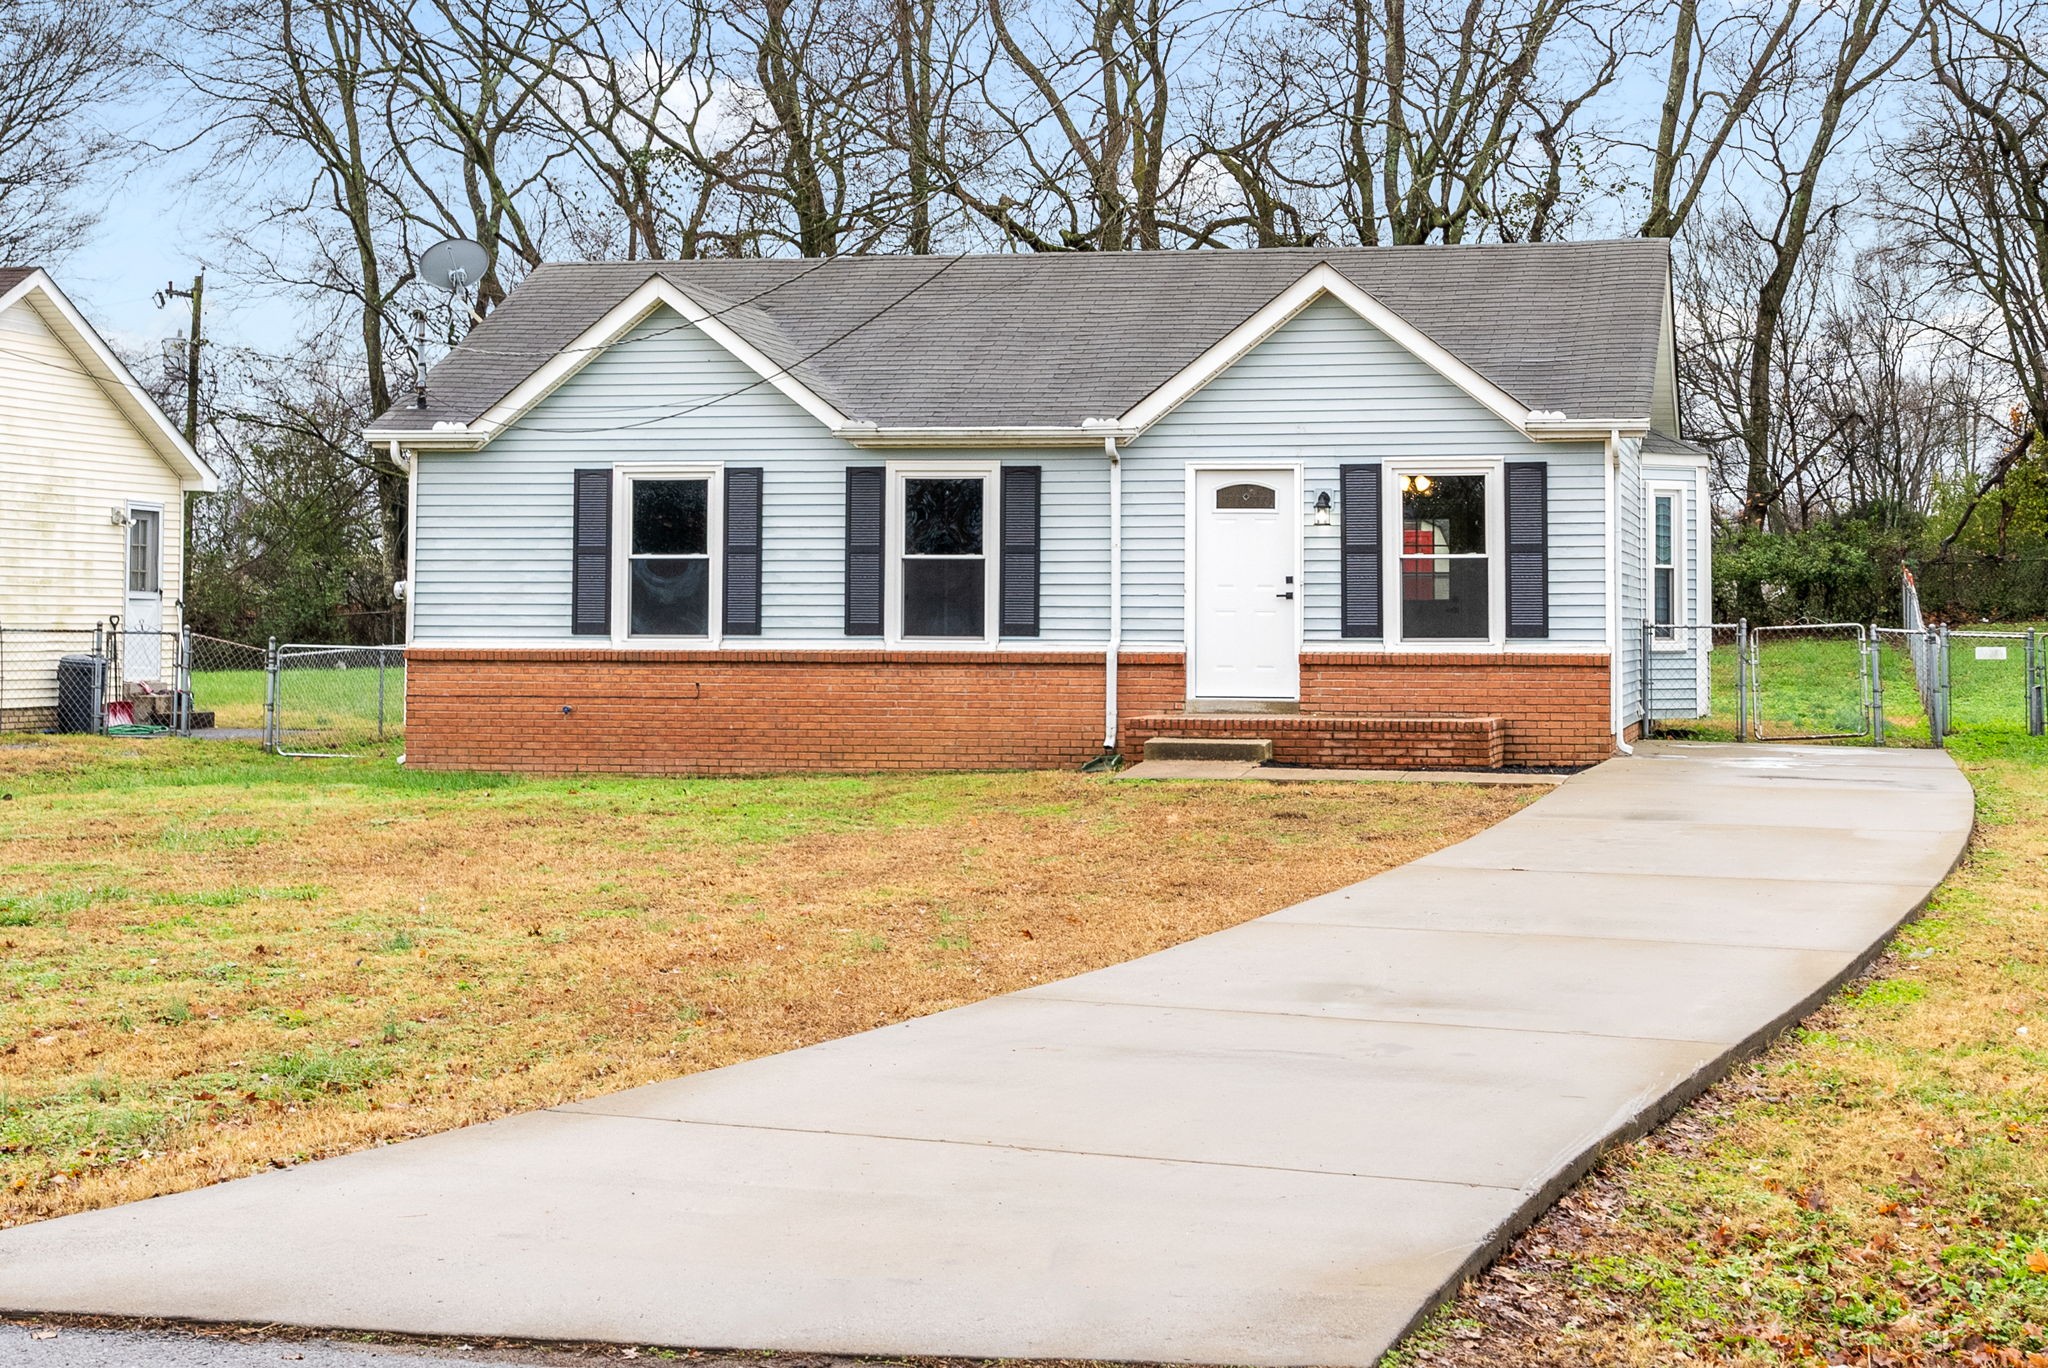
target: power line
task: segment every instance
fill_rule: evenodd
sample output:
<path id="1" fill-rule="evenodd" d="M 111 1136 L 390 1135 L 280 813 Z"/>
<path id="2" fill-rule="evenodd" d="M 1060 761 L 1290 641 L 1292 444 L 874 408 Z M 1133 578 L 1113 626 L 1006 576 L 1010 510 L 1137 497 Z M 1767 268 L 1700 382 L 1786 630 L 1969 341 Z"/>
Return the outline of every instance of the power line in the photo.
<path id="1" fill-rule="evenodd" d="M 629 430 L 681 418 L 749 392 L 786 375 L 873 324 L 939 278 L 972 253 L 964 251 L 946 260 L 939 268 L 916 282 L 906 291 L 821 345 L 796 360 L 733 390 L 707 398 L 683 408 L 624 423 L 562 427 L 522 424 L 522 430 L 567 435 Z"/>

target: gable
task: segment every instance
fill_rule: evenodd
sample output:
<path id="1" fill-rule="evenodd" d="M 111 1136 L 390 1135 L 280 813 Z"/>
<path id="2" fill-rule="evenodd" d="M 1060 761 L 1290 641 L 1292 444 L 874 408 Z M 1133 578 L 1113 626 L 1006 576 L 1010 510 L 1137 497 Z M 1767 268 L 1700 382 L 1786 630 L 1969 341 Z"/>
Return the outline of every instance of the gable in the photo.
<path id="1" fill-rule="evenodd" d="M 41 271 L 29 271 L 0 296 L 0 324 L 24 340 L 20 345 L 22 363 L 8 381 L 10 402 L 30 409 L 63 405 L 73 412 L 100 410 L 112 416 L 173 473 L 185 489 L 207 493 L 217 488 L 216 476 L 87 321 Z"/>
<path id="2" fill-rule="evenodd" d="M 1496 449 L 1536 450 L 1537 444 L 1505 418 L 1336 297 L 1323 296 L 1312 301 L 1180 402 L 1131 446 L 1132 451 L 1196 438 L 1239 443 L 1246 458 L 1284 456 L 1303 437 L 1341 436 L 1356 443 L 1434 444 L 1450 436 Z"/>

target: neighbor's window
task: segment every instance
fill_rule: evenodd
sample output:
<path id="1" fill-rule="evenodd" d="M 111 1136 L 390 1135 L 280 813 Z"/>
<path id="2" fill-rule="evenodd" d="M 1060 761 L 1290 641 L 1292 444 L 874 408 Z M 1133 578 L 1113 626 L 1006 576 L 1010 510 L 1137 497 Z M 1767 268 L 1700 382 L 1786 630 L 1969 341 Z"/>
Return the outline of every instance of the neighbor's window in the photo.
<path id="1" fill-rule="evenodd" d="M 709 482 L 707 478 L 676 479 L 637 479 L 630 481 L 630 540 L 628 573 L 629 631 L 636 636 L 708 636 L 710 595 Z"/>
<path id="2" fill-rule="evenodd" d="M 906 477 L 903 481 L 903 537 L 901 563 L 901 635 L 905 637 L 951 637 L 978 638 L 985 637 L 988 587 L 985 530 L 988 479 L 981 476 L 959 477 Z"/>
<path id="3" fill-rule="evenodd" d="M 161 549 L 161 513 L 155 510 L 131 509 L 128 545 L 128 587 L 131 592 L 141 593 L 156 592 L 160 589 Z"/>
<path id="4" fill-rule="evenodd" d="M 1417 473 L 1398 477 L 1402 516 L 1401 581 L 1402 635 L 1414 639 L 1487 639 L 1490 634 L 1489 597 L 1490 570 L 1486 531 L 1486 476 L 1475 474 L 1431 475 Z"/>
<path id="5" fill-rule="evenodd" d="M 1676 560 L 1675 539 L 1679 500 L 1675 493 L 1656 493 L 1653 502 L 1653 621 L 1658 626 L 1654 636 L 1659 640 L 1674 640 L 1676 635 L 1670 625 L 1675 623 L 1678 607 L 1678 568 Z"/>

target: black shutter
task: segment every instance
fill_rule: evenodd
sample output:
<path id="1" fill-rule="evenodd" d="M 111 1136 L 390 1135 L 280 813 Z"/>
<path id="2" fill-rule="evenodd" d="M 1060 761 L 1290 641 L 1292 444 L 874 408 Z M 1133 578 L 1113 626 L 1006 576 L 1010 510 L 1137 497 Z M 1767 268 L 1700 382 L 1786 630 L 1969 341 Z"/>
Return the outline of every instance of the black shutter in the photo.
<path id="1" fill-rule="evenodd" d="M 885 469 L 881 467 L 848 467 L 846 479 L 846 502 L 844 628 L 846 636 L 880 636 L 883 632 L 884 532 Z"/>
<path id="2" fill-rule="evenodd" d="M 609 635 L 611 630 L 611 534 L 613 474 L 612 469 L 576 469 L 573 474 L 572 591 L 572 633 L 580 635 Z"/>
<path id="3" fill-rule="evenodd" d="M 1376 464 L 1347 464 L 1340 467 L 1342 635 L 1347 638 L 1378 638 L 1384 635 L 1382 604 L 1382 466 Z"/>
<path id="4" fill-rule="evenodd" d="M 1039 635 L 1041 466 L 1004 466 L 1001 471 L 1000 637 L 1035 637 Z"/>
<path id="5" fill-rule="evenodd" d="M 1547 462 L 1510 462 L 1505 465 L 1507 530 L 1507 636 L 1511 638 L 1543 638 L 1548 636 L 1547 552 Z"/>
<path id="6" fill-rule="evenodd" d="M 726 635 L 761 635 L 762 562 L 761 541 L 763 470 L 759 468 L 728 468 L 725 472 L 724 505 L 723 594 L 723 630 Z"/>

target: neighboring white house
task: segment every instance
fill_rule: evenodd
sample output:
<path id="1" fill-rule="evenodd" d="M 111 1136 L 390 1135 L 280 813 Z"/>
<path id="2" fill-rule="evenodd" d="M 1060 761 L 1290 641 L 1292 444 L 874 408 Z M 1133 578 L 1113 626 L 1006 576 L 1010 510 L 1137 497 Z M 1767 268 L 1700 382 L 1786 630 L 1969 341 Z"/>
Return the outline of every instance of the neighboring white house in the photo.
<path id="1" fill-rule="evenodd" d="M 90 647 L 92 628 L 119 619 L 122 629 L 142 632 L 175 630 L 183 588 L 184 495 L 217 487 L 213 473 L 93 328 L 41 269 L 0 267 L 0 725 L 47 725 L 56 699 L 56 659 Z M 142 640 L 130 649 L 123 673 L 130 682 L 162 679 L 169 671 L 160 640 Z"/>

